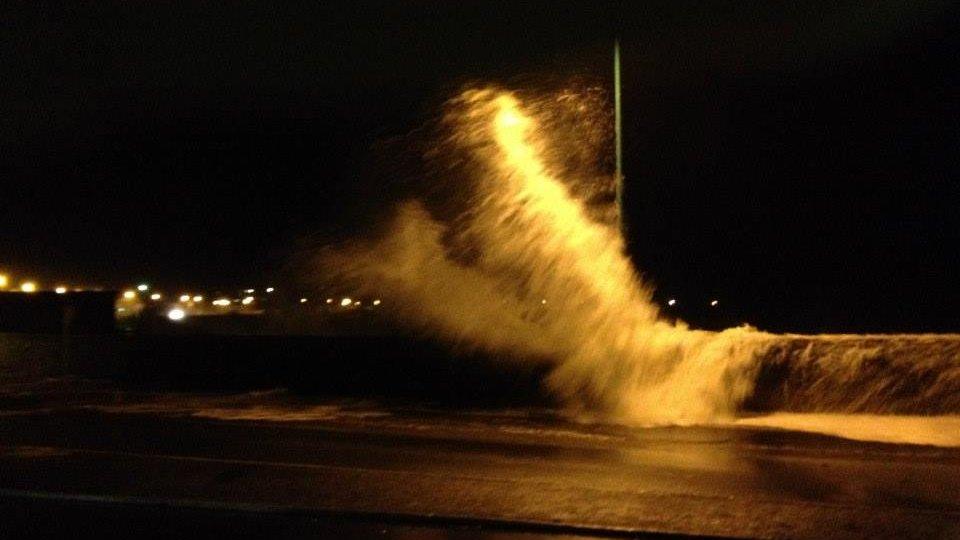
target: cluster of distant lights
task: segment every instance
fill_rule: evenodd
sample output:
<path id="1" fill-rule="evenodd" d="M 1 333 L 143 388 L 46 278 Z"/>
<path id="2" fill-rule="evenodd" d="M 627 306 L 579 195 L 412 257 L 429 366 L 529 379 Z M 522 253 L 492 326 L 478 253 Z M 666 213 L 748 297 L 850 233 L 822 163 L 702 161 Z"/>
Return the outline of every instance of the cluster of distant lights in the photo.
<path id="1" fill-rule="evenodd" d="M 0 291 L 7 290 L 13 290 L 25 293 L 35 293 L 41 291 L 41 287 L 36 281 L 29 279 L 22 281 L 17 285 L 13 287 L 13 279 L 7 274 L 0 273 Z M 51 290 L 57 294 L 65 294 L 71 290 L 65 285 L 57 285 Z M 71 289 L 76 292 L 84 291 L 86 289 L 78 288 Z M 101 290 L 99 287 L 92 290 Z"/>
<path id="2" fill-rule="evenodd" d="M 362 302 L 359 300 L 355 300 L 349 297 L 344 297 L 338 301 L 333 298 L 327 298 L 325 301 L 326 304 L 331 305 L 337 303 L 342 307 L 358 306 L 356 307 L 362 306 Z M 372 301 L 372 306 L 378 306 L 382 303 L 380 299 L 376 299 Z M 301 299 L 301 303 L 305 303 L 307 299 Z"/>
<path id="3" fill-rule="evenodd" d="M 219 298 L 212 301 L 211 304 L 218 307 L 228 307 L 233 304 L 238 303 L 244 306 L 248 306 L 254 302 L 255 298 L 251 295 L 256 291 L 253 289 L 247 289 L 243 292 L 248 295 L 240 299 L 232 300 L 229 298 Z M 124 300 L 131 301 L 138 300 L 141 294 L 146 295 L 150 290 L 149 284 L 141 284 L 136 287 L 136 290 L 130 289 L 123 292 L 121 296 Z M 176 299 L 182 304 L 202 304 L 205 300 L 204 295 L 182 294 Z M 172 320 L 183 320 L 186 316 L 186 312 L 180 307 L 175 307 L 166 314 Z M 147 297 L 153 301 L 159 301 L 163 299 L 163 295 L 158 292 L 152 292 Z M 275 291 L 275 287 L 269 287 L 264 290 L 270 294 Z"/>
<path id="4" fill-rule="evenodd" d="M 155 302 L 163 301 L 164 295 L 156 291 L 151 292 L 150 284 L 142 283 L 132 289 L 124 290 L 121 294 L 122 299 L 128 302 L 132 302 L 144 297 Z M 236 303 L 242 306 L 250 306 L 256 302 L 255 289 L 245 289 L 241 298 L 234 299 L 223 297 L 217 298 L 211 301 L 212 305 L 221 308 L 227 308 Z M 361 307 L 364 302 L 348 297 L 337 299 L 331 297 L 324 300 L 326 305 L 338 305 L 343 308 L 354 307 Z M 172 321 L 183 321 L 188 314 L 183 306 L 173 306 L 165 315 Z M 205 300 L 204 295 L 182 294 L 177 299 L 181 305 L 202 304 Z M 27 280 L 20 283 L 15 289 L 25 293 L 34 293 L 40 291 L 40 286 L 34 280 Z M 6 290 L 10 287 L 12 280 L 7 274 L 0 273 L 0 290 Z M 67 286 L 59 285 L 52 290 L 57 294 L 65 294 L 70 291 Z M 268 287 L 263 290 L 268 294 L 272 294 L 277 290 L 273 287 Z M 379 298 L 371 302 L 372 306 L 380 306 L 382 302 Z M 299 299 L 299 304 L 307 304 L 310 299 L 303 297 Z M 117 312 L 126 312 L 128 308 L 120 307 Z M 78 288 L 73 291 L 83 291 Z"/>
<path id="5" fill-rule="evenodd" d="M 332 298 L 326 298 L 325 304 L 330 305 L 337 303 L 344 308 L 353 306 L 360 307 L 363 302 L 348 297 L 344 297 L 339 300 Z M 136 291 L 132 290 L 125 290 L 122 295 L 125 300 L 133 300 L 137 298 L 139 293 L 147 293 L 151 288 L 146 284 L 141 284 L 136 287 Z M 187 317 L 186 311 L 180 307 L 175 307 L 167 312 L 167 317 L 173 321 L 181 321 Z M 178 299 L 180 303 L 202 303 L 205 298 L 201 295 L 182 294 Z M 249 306 L 255 302 L 255 297 L 250 295 L 256 293 L 255 289 L 244 289 L 245 296 L 238 301 L 242 306 Z M 23 281 L 19 287 L 20 292 L 31 293 L 38 291 L 38 285 L 32 281 Z M 237 302 L 228 298 L 219 298 L 212 301 L 212 305 L 219 307 L 228 307 Z M 10 281 L 9 276 L 0 273 L 0 290 L 8 289 Z M 160 301 L 163 297 L 161 293 L 156 292 L 149 294 L 149 299 L 153 301 Z M 58 286 L 53 290 L 58 294 L 65 294 L 69 290 L 64 286 Z M 678 303 L 677 299 L 670 298 L 667 302 L 668 307 L 675 307 Z M 710 308 L 719 306 L 719 300 L 714 299 L 709 302 Z M 299 304 L 308 304 L 309 298 L 300 298 Z M 381 302 L 380 298 L 372 301 L 372 306 L 379 306 Z M 275 287 L 267 287 L 264 292 L 271 293 L 275 292 Z M 541 303 L 546 304 L 545 298 Z"/>
<path id="6" fill-rule="evenodd" d="M 255 301 L 255 297 L 249 296 L 255 292 L 254 289 L 246 289 L 243 293 L 247 295 L 242 298 L 233 300 L 229 298 L 218 298 L 212 301 L 211 304 L 218 307 L 227 307 L 238 303 L 244 306 L 249 306 Z M 141 294 L 146 295 L 150 290 L 150 286 L 144 283 L 137 286 L 136 290 L 132 289 L 123 291 L 122 296 L 123 300 L 130 301 L 134 301 L 139 299 Z M 172 321 L 183 321 L 187 316 L 187 312 L 183 306 L 173 306 L 166 314 L 167 318 Z M 205 300 L 204 295 L 186 294 L 182 294 L 177 299 L 180 304 L 202 304 Z M 147 297 L 153 301 L 159 301 L 163 299 L 163 295 L 157 291 L 150 293 Z M 275 291 L 275 287 L 269 287 L 264 290 L 270 294 Z M 123 312 L 127 309 L 120 307 L 117 312 Z"/>
<path id="7" fill-rule="evenodd" d="M 327 298 L 324 304 L 331 305 L 338 305 L 343 308 L 354 307 L 362 307 L 362 301 L 353 299 L 349 297 L 344 297 L 338 301 L 333 298 Z M 167 317 L 172 321 L 178 322 L 183 320 L 187 317 L 187 313 L 182 307 L 175 307 L 167 312 Z M 237 303 L 237 301 L 226 298 L 219 298 L 211 302 L 212 305 L 225 308 Z M 199 303 L 204 300 L 202 296 L 196 296 L 182 295 L 179 299 L 181 303 Z M 238 301 L 243 306 L 248 306 L 254 303 L 256 299 L 252 296 L 247 296 Z M 371 306 L 379 306 L 383 303 L 381 299 L 376 299 L 371 302 Z M 307 304 L 310 300 L 304 297 L 299 299 L 299 304 Z M 273 292 L 274 289 L 270 288 L 266 292 Z M 252 290 L 247 290 L 246 293 L 252 293 Z"/>
<path id="8" fill-rule="evenodd" d="M 672 298 L 667 301 L 667 305 L 670 307 L 675 307 L 678 303 L 678 301 L 674 298 Z M 709 302 L 709 306 L 712 307 L 717 307 L 719 304 L 719 300 L 715 299 L 714 299 Z"/>
<path id="9" fill-rule="evenodd" d="M 217 307 L 226 308 L 234 304 L 239 304 L 243 306 L 249 306 L 257 300 L 253 295 L 256 291 L 255 289 L 246 289 L 242 292 L 246 295 L 241 298 L 233 299 L 222 297 L 212 300 L 211 304 Z M 129 301 L 136 301 L 141 295 L 149 292 L 151 287 L 147 284 L 140 284 L 135 289 L 125 290 L 122 294 L 123 299 Z M 184 306 L 174 306 L 165 314 L 170 321 L 183 321 L 188 314 Z M 201 304 L 207 299 L 202 295 L 190 294 L 181 294 L 177 299 L 180 304 L 190 305 Z M 163 299 L 163 295 L 158 292 L 153 292 L 148 296 L 151 301 L 159 301 Z M 275 292 L 275 287 L 267 287 L 264 292 L 271 294 Z M 306 303 L 307 299 L 301 298 L 300 303 Z M 124 307 L 117 310 L 124 311 Z"/>
<path id="10" fill-rule="evenodd" d="M 21 282 L 17 289 L 26 293 L 32 293 L 38 291 L 38 286 L 36 282 L 31 280 L 27 280 L 22 282 Z M 0 290 L 7 290 L 12 280 L 7 274 L 0 274 Z M 59 286 L 54 290 L 59 294 L 63 294 L 67 292 L 67 288 Z"/>
<path id="11" fill-rule="evenodd" d="M 235 304 L 248 307 L 256 302 L 255 289 L 246 289 L 242 292 L 246 295 L 241 298 L 233 299 L 222 297 L 212 300 L 211 304 L 217 307 L 227 308 Z M 325 299 L 325 304 L 330 305 L 339 304 L 340 307 L 361 307 L 363 302 L 346 296 L 336 301 L 333 297 Z M 139 298 L 140 293 L 146 294 L 150 289 L 149 285 L 142 284 L 137 286 L 136 290 L 127 290 L 122 293 L 123 300 L 133 301 Z M 172 321 L 178 322 L 186 319 L 188 314 L 183 306 L 173 306 L 166 314 L 167 318 Z M 200 304 L 205 301 L 205 297 L 201 295 L 182 294 L 178 298 L 179 304 Z M 162 294 L 155 292 L 149 295 L 150 300 L 159 301 L 163 298 Z M 381 299 L 376 299 L 371 302 L 372 306 L 379 306 L 383 303 Z M 300 297 L 299 304 L 307 304 L 310 300 L 305 297 Z M 269 294 L 274 293 L 276 289 L 268 286 L 264 291 Z"/>

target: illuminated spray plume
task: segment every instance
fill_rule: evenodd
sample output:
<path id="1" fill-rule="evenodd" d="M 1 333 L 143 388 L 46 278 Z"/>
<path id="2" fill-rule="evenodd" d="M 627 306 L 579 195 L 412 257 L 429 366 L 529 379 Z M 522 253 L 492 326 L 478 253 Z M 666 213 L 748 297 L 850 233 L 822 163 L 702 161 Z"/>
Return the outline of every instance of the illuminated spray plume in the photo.
<path id="1" fill-rule="evenodd" d="M 446 167 L 447 180 L 470 192 L 463 212 L 446 224 L 431 218 L 424 206 L 414 200 L 401 206 L 394 227 L 379 244 L 340 255 L 335 267 L 348 267 L 352 276 L 403 297 L 404 318 L 457 343 L 553 365 L 546 386 L 573 410 L 647 422 L 700 420 L 733 410 L 737 396 L 723 379 L 728 366 L 709 357 L 730 357 L 730 349 L 750 331 L 739 329 L 720 334 L 693 331 L 660 319 L 650 288 L 638 277 L 625 253 L 615 220 L 591 210 L 575 193 L 587 199 L 611 188 L 611 174 L 598 174 L 597 145 L 608 144 L 606 125 L 593 126 L 594 96 L 565 91 L 525 106 L 514 93 L 493 89 L 469 90 L 450 103 L 443 124 L 446 136 L 430 156 Z M 574 129 L 579 136 L 568 145 L 556 145 L 539 118 L 554 128 Z M 602 182 L 605 188 L 583 187 Z"/>
<path id="2" fill-rule="evenodd" d="M 469 89 L 448 104 L 441 128 L 442 135 L 427 156 L 439 181 L 460 207 L 440 217 L 417 199 L 400 205 L 391 229 L 378 242 L 329 255 L 325 266 L 341 269 L 360 285 L 375 291 L 390 290 L 401 319 L 462 347 L 482 349 L 514 360 L 546 363 L 550 370 L 544 386 L 576 415 L 641 424 L 703 422 L 730 419 L 748 403 L 757 409 L 824 410 L 847 412 L 924 412 L 960 411 L 960 342 L 913 341 L 892 362 L 881 351 L 892 346 L 890 340 L 864 348 L 861 341 L 827 337 L 777 336 L 743 327 L 719 332 L 699 331 L 661 317 L 651 291 L 626 256 L 613 206 L 611 165 L 598 156 L 609 155 L 609 119 L 598 115 L 603 98 L 588 91 L 567 91 L 521 100 L 519 94 L 495 88 Z M 902 400 L 892 400 L 891 380 L 908 371 L 945 375 L 934 389 L 899 389 Z M 779 378 L 799 379 L 811 388 L 798 394 Z M 884 376 L 862 379 L 874 362 Z M 758 389 L 758 381 L 767 379 L 773 390 Z"/>

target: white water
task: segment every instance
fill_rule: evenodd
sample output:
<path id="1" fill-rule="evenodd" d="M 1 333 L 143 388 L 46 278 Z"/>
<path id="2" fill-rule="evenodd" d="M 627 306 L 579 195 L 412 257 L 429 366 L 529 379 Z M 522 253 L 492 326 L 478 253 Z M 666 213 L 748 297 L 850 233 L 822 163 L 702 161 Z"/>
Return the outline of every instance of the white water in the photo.
<path id="1" fill-rule="evenodd" d="M 960 339 L 934 340 L 919 347 L 929 356 L 906 358 L 903 351 L 920 343 L 916 337 L 883 338 L 779 336 L 741 327 L 719 332 L 698 331 L 660 318 L 651 287 L 635 272 L 616 229 L 584 201 L 585 185 L 610 183 L 595 157 L 604 143 L 591 100 L 575 91 L 522 100 L 517 94 L 493 88 L 470 90 L 448 103 L 441 136 L 428 156 L 440 181 L 466 203 L 450 219 L 438 220 L 416 199 L 400 204 L 393 224 L 381 240 L 329 255 L 321 262 L 372 291 L 388 291 L 403 320 L 463 347 L 485 349 L 519 361 L 550 363 L 551 370 L 545 386 L 566 404 L 571 414 L 641 425 L 732 421 L 746 404 L 814 410 L 935 413 L 960 409 L 955 390 L 960 390 Z M 741 421 L 759 425 L 839 432 L 843 423 L 812 416 L 802 420 L 777 416 Z M 909 429 L 902 429 L 904 442 L 949 441 L 954 439 L 926 436 L 911 438 Z M 905 388 L 894 378 L 918 374 Z M 757 388 L 758 381 L 772 388 Z"/>
<path id="2" fill-rule="evenodd" d="M 947 447 L 960 447 L 960 416 L 905 416 L 864 414 L 794 413 L 775 413 L 767 416 L 737 419 L 731 425 L 743 427 L 760 427 L 812 432 L 863 441 L 909 444 L 918 444 Z"/>

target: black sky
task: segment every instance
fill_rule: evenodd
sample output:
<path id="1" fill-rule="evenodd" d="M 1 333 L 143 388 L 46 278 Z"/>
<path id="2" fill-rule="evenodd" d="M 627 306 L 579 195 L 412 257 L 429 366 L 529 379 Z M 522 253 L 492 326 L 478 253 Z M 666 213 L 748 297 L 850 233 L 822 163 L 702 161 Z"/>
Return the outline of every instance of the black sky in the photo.
<path id="1" fill-rule="evenodd" d="M 372 185 L 363 171 L 377 142 L 411 131 L 437 113 L 435 106 L 467 80 L 534 81 L 539 76 L 582 76 L 609 82 L 609 43 L 618 34 L 624 47 L 625 144 L 631 255 L 663 295 L 700 303 L 717 296 L 730 316 L 772 329 L 855 331 L 960 330 L 960 243 L 960 109 L 957 98 L 960 8 L 937 2 L 724 3 L 644 2 L 421 2 L 181 5 L 122 3 L 67 8 L 28 4 L 4 9 L 0 41 L 0 266 L 40 277 L 118 283 L 139 278 L 172 285 L 241 286 L 282 269 L 306 236 L 351 232 L 370 215 L 384 212 L 398 192 L 390 186 Z"/>

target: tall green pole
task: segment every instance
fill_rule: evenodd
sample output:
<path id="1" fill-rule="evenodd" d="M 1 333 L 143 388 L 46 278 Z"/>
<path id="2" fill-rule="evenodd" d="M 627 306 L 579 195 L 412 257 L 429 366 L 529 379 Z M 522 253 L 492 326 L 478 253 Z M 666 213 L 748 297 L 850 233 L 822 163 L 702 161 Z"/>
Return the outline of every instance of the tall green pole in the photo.
<path id="1" fill-rule="evenodd" d="M 615 146 L 616 168 L 615 176 L 616 201 L 620 231 L 624 233 L 623 204 L 622 206 L 623 191 L 622 150 L 622 124 L 621 101 L 621 84 L 620 51 L 619 40 L 615 38 L 614 49 L 614 89 L 615 111 Z"/>

